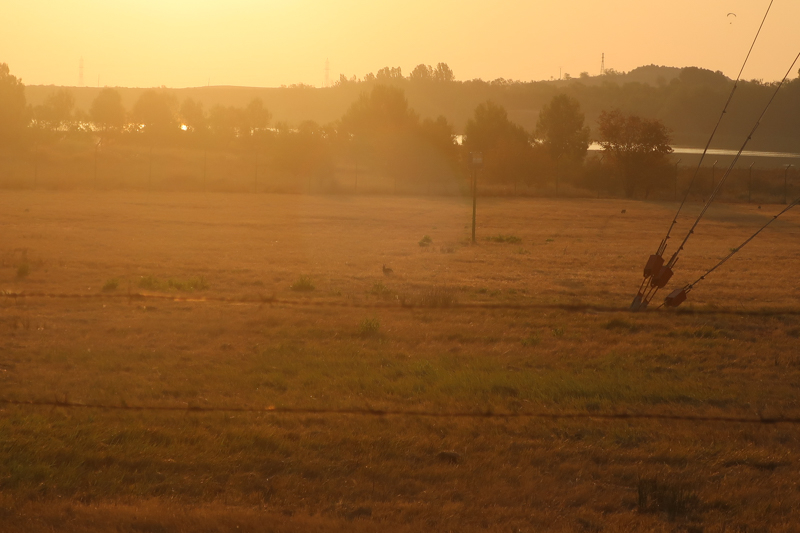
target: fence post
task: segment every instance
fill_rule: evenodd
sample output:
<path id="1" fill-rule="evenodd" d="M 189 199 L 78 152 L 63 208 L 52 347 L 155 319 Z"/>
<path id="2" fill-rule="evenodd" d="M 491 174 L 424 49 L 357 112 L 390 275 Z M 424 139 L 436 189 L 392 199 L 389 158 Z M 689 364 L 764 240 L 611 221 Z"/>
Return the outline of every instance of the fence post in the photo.
<path id="1" fill-rule="evenodd" d="M 793 164 L 788 164 L 785 169 L 784 178 L 784 194 L 783 203 L 787 205 L 788 181 L 788 174 L 789 168 L 793 166 Z"/>

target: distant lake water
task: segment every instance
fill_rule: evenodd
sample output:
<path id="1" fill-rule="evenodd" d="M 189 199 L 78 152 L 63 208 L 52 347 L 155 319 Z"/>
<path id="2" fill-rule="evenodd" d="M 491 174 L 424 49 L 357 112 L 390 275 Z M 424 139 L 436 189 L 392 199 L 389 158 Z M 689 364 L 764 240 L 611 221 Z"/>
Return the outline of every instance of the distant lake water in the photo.
<path id="1" fill-rule="evenodd" d="M 800 158 L 800 153 L 760 151 L 752 151 L 746 150 L 742 152 L 742 157 L 761 157 L 787 159 Z M 700 156 L 703 152 L 703 148 L 696 148 L 673 146 L 673 153 Z M 737 150 L 717 149 L 709 149 L 706 155 L 715 156 L 735 156 L 738 152 Z M 593 143 L 589 146 L 589 150 L 598 151 L 603 149 L 599 143 Z"/>

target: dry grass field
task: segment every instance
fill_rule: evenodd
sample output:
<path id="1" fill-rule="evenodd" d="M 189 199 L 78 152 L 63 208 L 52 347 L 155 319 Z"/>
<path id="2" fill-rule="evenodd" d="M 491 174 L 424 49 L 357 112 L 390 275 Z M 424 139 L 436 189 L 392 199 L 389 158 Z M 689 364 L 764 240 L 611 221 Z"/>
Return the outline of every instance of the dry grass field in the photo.
<path id="1" fill-rule="evenodd" d="M 0 398 L 139 406 L 358 408 L 451 412 L 639 413 L 736 416 L 798 416 L 800 292 L 796 274 L 800 250 L 800 212 L 790 212 L 696 289 L 681 309 L 627 313 L 645 261 L 662 237 L 676 205 L 615 200 L 488 199 L 479 201 L 478 246 L 469 245 L 470 203 L 466 198 L 22 191 L 0 192 L 0 370 Z M 51 408 L 1 404 L 0 409 L 0 530 L 5 532 L 52 531 L 132 532 L 265 531 L 797 531 L 800 525 L 800 430 L 798 426 L 598 419 L 450 418 L 182 411 L 170 412 Z M 781 206 L 719 205 L 712 208 L 679 262 L 671 288 L 692 281 L 764 223 Z M 309 306 L 201 301 L 213 296 L 282 298 Z M 19 292 L 121 295 L 108 299 L 12 298 Z M 531 304 L 529 309 L 458 307 L 468 303 Z M 690 205 L 674 236 L 682 237 L 700 206 Z M 129 292 L 174 295 L 178 300 L 144 300 L 125 297 Z M 342 308 L 311 305 L 320 302 L 351 304 Z"/>

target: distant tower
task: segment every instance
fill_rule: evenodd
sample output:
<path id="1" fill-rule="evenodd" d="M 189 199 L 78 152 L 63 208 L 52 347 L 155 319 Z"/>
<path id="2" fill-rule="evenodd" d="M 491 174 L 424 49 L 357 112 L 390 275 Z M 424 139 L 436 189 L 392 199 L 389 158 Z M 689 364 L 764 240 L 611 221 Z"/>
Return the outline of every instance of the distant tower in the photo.
<path id="1" fill-rule="evenodd" d="M 324 88 L 325 87 L 329 87 L 330 83 L 329 71 L 330 71 L 329 65 L 329 61 L 326 57 L 325 70 Z"/>
<path id="2" fill-rule="evenodd" d="M 82 56 L 81 57 L 79 63 L 79 84 L 77 84 L 81 87 L 84 86 L 84 60 Z"/>
<path id="3" fill-rule="evenodd" d="M 604 64 L 604 53 L 602 53 L 601 58 L 601 75 L 604 75 L 605 71 Z"/>

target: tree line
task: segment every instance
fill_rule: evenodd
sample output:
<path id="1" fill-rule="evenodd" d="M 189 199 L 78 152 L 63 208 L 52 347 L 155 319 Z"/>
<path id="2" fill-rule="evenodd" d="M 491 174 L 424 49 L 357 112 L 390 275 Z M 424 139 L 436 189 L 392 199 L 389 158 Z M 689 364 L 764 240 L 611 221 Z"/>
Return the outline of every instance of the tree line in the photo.
<path id="1" fill-rule="evenodd" d="M 595 120 L 589 122 L 579 100 L 565 84 L 542 105 L 533 128 L 527 128 L 511 119 L 507 107 L 489 98 L 474 107 L 459 137 L 453 123 L 444 115 L 425 119 L 410 106 L 406 91 L 411 84 L 447 87 L 456 84 L 452 70 L 443 62 L 434 67 L 419 64 L 406 79 L 399 68 L 386 68 L 365 80 L 340 78 L 338 86 L 353 85 L 362 89 L 337 120 L 322 125 L 308 120 L 293 125 L 277 120 L 259 97 L 239 106 L 217 104 L 208 108 L 200 101 L 189 97 L 179 101 L 174 92 L 163 88 L 143 90 L 131 106 L 125 107 L 118 89 L 108 88 L 98 91 L 87 111 L 77 108 L 71 90 L 63 88 L 52 91 L 44 101 L 32 107 L 26 103 L 23 83 L 11 74 L 6 64 L 0 64 L 0 139 L 6 147 L 14 146 L 39 152 L 69 141 L 94 143 L 97 151 L 126 145 L 149 150 L 187 149 L 202 152 L 226 152 L 253 160 L 256 179 L 259 172 L 297 183 L 334 184 L 377 176 L 394 186 L 395 190 L 459 183 L 465 186 L 470 152 L 483 151 L 485 166 L 481 171 L 482 184 L 506 188 L 533 187 L 558 195 L 565 185 L 633 197 L 668 188 L 674 179 L 674 171 L 669 163 L 671 131 L 663 121 L 624 110 L 622 106 L 603 109 Z M 592 138 L 604 148 L 601 156 L 587 159 L 587 149 Z"/>

